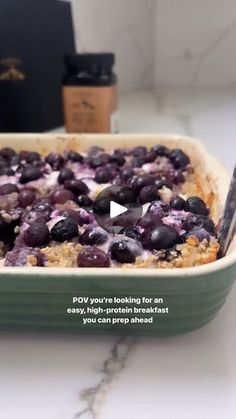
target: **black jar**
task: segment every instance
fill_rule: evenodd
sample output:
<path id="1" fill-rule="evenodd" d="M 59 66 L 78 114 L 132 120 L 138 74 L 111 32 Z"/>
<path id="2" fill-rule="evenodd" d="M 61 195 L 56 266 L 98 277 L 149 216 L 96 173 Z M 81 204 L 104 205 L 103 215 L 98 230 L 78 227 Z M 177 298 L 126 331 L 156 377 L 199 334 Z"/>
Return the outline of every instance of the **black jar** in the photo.
<path id="1" fill-rule="evenodd" d="M 72 133 L 109 133 L 118 131 L 117 122 L 117 77 L 113 70 L 115 58 L 113 53 L 85 53 L 84 54 L 66 55 L 65 62 L 67 71 L 63 79 L 63 97 L 65 124 L 67 132 Z"/>

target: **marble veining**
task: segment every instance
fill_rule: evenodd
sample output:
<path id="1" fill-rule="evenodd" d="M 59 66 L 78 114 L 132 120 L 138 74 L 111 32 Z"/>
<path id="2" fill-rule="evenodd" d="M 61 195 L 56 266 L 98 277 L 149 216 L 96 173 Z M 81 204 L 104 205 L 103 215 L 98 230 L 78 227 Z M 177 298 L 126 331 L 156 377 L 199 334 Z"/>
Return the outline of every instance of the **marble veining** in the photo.
<path id="1" fill-rule="evenodd" d="M 212 0 L 208 0 L 203 3 L 192 0 L 180 0 L 173 2 L 170 0 L 156 0 L 155 37 L 155 85 L 162 86 L 206 86 L 217 87 L 221 86 L 226 87 L 235 81 L 236 62 L 234 52 L 234 45 L 236 37 L 236 7 L 235 2 L 231 0 L 227 0 L 223 2 Z"/>
<path id="2" fill-rule="evenodd" d="M 108 391 L 113 382 L 126 366 L 129 359 L 130 355 L 134 349 L 137 339 L 129 337 L 120 337 L 115 343 L 112 347 L 110 353 L 109 357 L 104 361 L 101 371 L 102 375 L 100 380 L 95 386 L 82 389 L 80 395 L 80 399 L 85 403 L 85 407 L 76 414 L 75 418 L 92 419 L 98 419 L 100 411 L 106 397 Z"/>
<path id="3" fill-rule="evenodd" d="M 236 61 L 234 51 L 236 35 L 236 5 L 234 0 L 207 0 L 203 2 L 197 2 L 193 0 L 149 0 L 145 1 L 137 0 L 119 0 L 101 0 L 97 2 L 90 0 L 72 0 L 76 44 L 79 51 L 91 51 L 112 50 L 116 53 L 117 59 L 116 69 L 119 74 L 121 93 L 160 86 L 171 87 L 176 86 L 187 87 L 230 87 L 235 86 Z"/>
<path id="4" fill-rule="evenodd" d="M 234 31 L 236 27 L 236 19 L 234 19 L 227 27 L 222 30 L 222 31 L 211 44 L 207 46 L 205 50 L 198 56 L 198 62 L 195 68 L 192 81 L 193 86 L 200 85 L 201 85 L 201 80 L 202 76 L 201 72 L 204 67 L 204 65 L 209 60 L 214 51 L 216 51 L 219 46 L 223 43 L 230 33 Z M 222 56 L 222 61 L 224 61 L 223 57 Z M 229 82 L 230 85 L 233 82 Z M 208 83 L 209 86 L 212 83 Z"/>
<path id="5" fill-rule="evenodd" d="M 114 51 L 116 55 L 116 70 L 119 76 L 119 83 L 121 92 L 134 91 L 141 88 L 147 88 L 151 86 L 153 78 L 153 66 L 154 62 L 153 53 L 154 12 L 155 0 L 148 0 L 144 2 L 141 0 L 120 0 L 119 2 L 112 0 L 101 0 L 97 3 L 92 0 L 71 0 L 73 11 L 75 34 L 77 50 L 83 52 L 90 51 Z"/>

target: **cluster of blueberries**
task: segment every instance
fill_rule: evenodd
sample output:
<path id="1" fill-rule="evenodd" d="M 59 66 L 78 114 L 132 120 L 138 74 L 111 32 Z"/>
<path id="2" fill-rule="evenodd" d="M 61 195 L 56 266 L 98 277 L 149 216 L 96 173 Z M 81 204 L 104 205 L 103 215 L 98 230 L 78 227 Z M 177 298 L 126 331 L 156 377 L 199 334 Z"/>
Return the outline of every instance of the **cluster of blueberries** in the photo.
<path id="1" fill-rule="evenodd" d="M 164 186 L 172 190 L 177 184 L 184 182 L 186 170 L 190 162 L 189 157 L 180 149 L 171 150 L 161 145 L 156 145 L 149 150 L 145 147 L 136 147 L 130 150 L 115 150 L 109 154 L 95 146 L 84 156 L 74 151 L 67 152 L 66 158 L 57 153 L 50 153 L 45 159 L 37 152 L 22 151 L 18 153 L 9 148 L 0 149 L 0 176 L 15 176 L 15 183 L 7 182 L 0 187 L 0 196 L 17 193 L 17 206 L 9 210 L 11 217 L 10 224 L 0 213 L 0 240 L 7 244 L 13 250 L 6 255 L 6 266 L 16 266 L 25 264 L 28 255 L 35 255 L 40 266 L 44 264 L 44 258 L 40 251 L 35 249 L 48 245 L 51 240 L 61 243 L 65 241 L 76 240 L 86 247 L 78 254 L 78 266 L 85 267 L 109 267 L 111 259 L 119 263 L 133 263 L 138 255 L 145 249 L 153 252 L 163 249 L 169 249 L 179 243 L 183 242 L 190 233 L 194 234 L 201 240 L 215 234 L 215 227 L 213 222 L 209 217 L 209 212 L 203 200 L 197 197 L 191 197 L 186 200 L 177 195 L 172 198 L 169 204 L 163 203 L 160 199 L 160 189 Z M 151 203 L 146 214 L 133 226 L 124 226 L 111 242 L 108 253 L 106 253 L 98 247 L 110 239 L 109 234 L 97 225 L 94 218 L 94 214 L 104 215 L 108 210 L 108 203 L 106 198 L 102 198 L 93 202 L 89 195 L 89 188 L 83 180 L 77 179 L 75 171 L 71 168 L 75 162 L 75 167 L 88 168 L 94 173 L 93 180 L 99 184 L 113 184 L 122 185 L 116 201 L 123 205 L 128 203 L 137 202 L 141 204 Z M 28 183 L 45 177 L 51 171 L 58 171 L 57 184 L 49 195 L 38 198 L 35 189 Z M 184 218 L 181 227 L 186 232 L 180 235 L 178 229 L 164 223 L 162 219 L 174 212 L 183 211 L 189 214 Z M 52 219 L 51 215 L 55 210 L 55 204 L 66 204 L 67 201 L 74 201 L 81 210 L 66 209 L 59 211 L 58 215 L 63 217 L 49 230 L 47 223 Z M 153 173 L 145 174 L 142 170 L 142 166 L 149 163 L 157 163 L 157 170 Z M 15 227 L 25 223 L 30 226 L 16 238 Z M 87 228 L 81 235 L 79 227 L 87 224 Z M 164 158 L 166 164 L 158 165 Z"/>

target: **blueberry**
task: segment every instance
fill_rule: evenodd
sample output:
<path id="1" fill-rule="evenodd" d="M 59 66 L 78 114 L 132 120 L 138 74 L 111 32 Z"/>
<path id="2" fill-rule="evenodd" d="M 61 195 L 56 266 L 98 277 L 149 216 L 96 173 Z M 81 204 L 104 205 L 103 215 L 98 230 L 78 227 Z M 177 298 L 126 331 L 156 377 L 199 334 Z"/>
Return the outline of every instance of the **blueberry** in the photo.
<path id="1" fill-rule="evenodd" d="M 26 157 L 26 162 L 30 164 L 34 163 L 34 162 L 42 160 L 41 159 L 41 157 L 39 153 L 37 152 L 29 152 Z"/>
<path id="2" fill-rule="evenodd" d="M 173 183 L 170 181 L 166 179 L 156 179 L 154 183 L 157 188 L 158 189 L 162 189 L 162 187 L 167 187 L 165 188 L 173 189 Z"/>
<path id="3" fill-rule="evenodd" d="M 51 231 L 51 233 L 52 239 L 58 242 L 62 242 L 68 240 L 78 237 L 78 226 L 76 222 L 73 218 L 69 217 L 62 220 L 61 220 L 55 224 Z"/>
<path id="4" fill-rule="evenodd" d="M 42 173 L 40 169 L 36 167 L 32 166 L 26 166 L 23 170 L 19 180 L 21 184 L 25 184 L 25 183 L 39 179 L 42 175 Z"/>
<path id="5" fill-rule="evenodd" d="M 113 178 L 112 172 L 105 169 L 101 168 L 97 170 L 95 174 L 95 182 L 100 183 L 98 184 L 106 183 L 110 182 Z"/>
<path id="6" fill-rule="evenodd" d="M 185 210 L 194 214 L 205 215 L 205 216 L 209 214 L 209 212 L 204 202 L 201 198 L 194 196 L 189 198 L 188 198 L 185 205 Z"/>
<path id="7" fill-rule="evenodd" d="M 85 230 L 85 231 L 80 237 L 79 242 L 83 245 L 91 245 L 89 246 L 97 245 L 101 245 L 105 243 L 108 239 L 108 235 L 107 234 L 102 228 L 98 227 L 90 228 L 90 227 Z"/>
<path id="8" fill-rule="evenodd" d="M 33 191 L 25 189 L 24 189 L 20 191 L 18 198 L 19 206 L 23 208 L 27 208 L 25 207 L 29 206 L 35 201 L 36 197 L 35 193 Z"/>
<path id="9" fill-rule="evenodd" d="M 90 212 L 89 212 L 85 209 L 81 209 L 79 212 L 79 220 L 78 224 L 82 226 L 85 224 L 90 224 L 94 222 L 94 215 Z"/>
<path id="10" fill-rule="evenodd" d="M 43 246 L 47 245 L 50 239 L 49 231 L 47 225 L 44 223 L 39 221 L 35 221 L 24 233 L 24 242 L 27 246 L 34 247 Z"/>
<path id="11" fill-rule="evenodd" d="M 103 165 L 102 157 L 101 159 L 100 156 L 97 156 L 88 161 L 90 167 L 94 169 L 95 169 Z"/>
<path id="12" fill-rule="evenodd" d="M 50 215 L 54 208 L 53 207 L 49 198 L 43 198 L 36 200 L 32 207 L 33 212 L 34 211 L 43 212 L 46 218 L 50 219 Z"/>
<path id="13" fill-rule="evenodd" d="M 174 177 L 173 175 L 172 180 L 173 184 L 177 185 L 184 182 L 185 181 L 185 177 L 181 171 L 177 171 L 174 173 Z"/>
<path id="14" fill-rule="evenodd" d="M 103 153 L 105 154 L 100 154 L 99 156 L 92 158 L 89 162 L 90 167 L 95 169 L 101 166 L 103 166 L 111 162 L 111 157 L 110 155 Z"/>
<path id="15" fill-rule="evenodd" d="M 47 212 L 46 214 L 44 211 L 34 210 L 30 210 L 32 211 L 25 211 L 22 216 L 21 223 L 22 224 L 24 224 L 25 223 L 30 225 L 36 221 L 40 221 L 44 223 L 48 222 L 50 219 L 50 217 Z"/>
<path id="16" fill-rule="evenodd" d="M 121 240 L 113 243 L 110 248 L 111 256 L 112 259 L 117 261 L 119 263 L 131 263 L 135 262 L 137 256 L 131 247 L 129 243 L 130 242 L 125 240 Z"/>
<path id="17" fill-rule="evenodd" d="M 80 195 L 76 198 L 76 202 L 79 206 L 83 208 L 90 207 L 92 206 L 93 202 L 87 195 L 83 194 L 81 195 Z"/>
<path id="18" fill-rule="evenodd" d="M 9 224 L 5 221 L 1 214 L 0 215 L 0 240 L 4 242 L 6 241 L 7 236 L 8 232 L 8 228 Z"/>
<path id="19" fill-rule="evenodd" d="M 150 151 L 148 152 L 147 152 L 144 158 L 146 163 L 150 163 L 155 161 L 157 156 L 156 152 L 154 151 Z"/>
<path id="20" fill-rule="evenodd" d="M 190 159 L 189 158 L 182 150 L 177 148 L 177 149 L 170 150 L 169 157 L 173 165 L 176 169 L 184 168 L 190 163 Z"/>
<path id="21" fill-rule="evenodd" d="M 184 220 L 183 224 L 183 228 L 187 231 L 189 231 L 197 229 L 202 228 L 206 229 L 209 233 L 214 234 L 215 232 L 215 226 L 213 221 L 209 218 L 205 216 L 197 215 L 190 215 Z"/>
<path id="22" fill-rule="evenodd" d="M 19 188 L 15 184 L 7 183 L 8 184 L 1 185 L 0 188 L 0 195 L 5 195 L 13 193 L 17 193 L 19 192 Z"/>
<path id="23" fill-rule="evenodd" d="M 60 172 L 58 178 L 58 182 L 59 184 L 63 184 L 67 181 L 73 179 L 74 179 L 74 174 L 72 170 L 67 168 L 63 168 Z"/>
<path id="24" fill-rule="evenodd" d="M 173 227 L 166 225 L 163 224 L 155 228 L 150 228 L 144 231 L 141 235 L 140 239 L 144 247 L 149 249 L 152 250 L 158 250 L 171 248 L 179 242 L 179 236 L 177 232 Z"/>
<path id="25" fill-rule="evenodd" d="M 61 189 L 63 190 L 58 190 L 54 191 L 51 195 L 51 200 L 53 204 L 63 204 L 67 202 L 68 201 L 73 201 L 75 197 L 74 198 L 74 194 L 71 191 L 66 189 Z"/>
<path id="26" fill-rule="evenodd" d="M 54 171 L 58 170 L 63 166 L 64 162 L 64 160 L 60 154 L 56 153 L 50 153 L 45 159 L 46 162 L 51 166 Z"/>
<path id="27" fill-rule="evenodd" d="M 122 154 L 116 153 L 115 155 L 114 153 L 112 157 L 111 155 L 111 161 L 114 162 L 120 167 L 124 165 L 126 161 Z"/>
<path id="28" fill-rule="evenodd" d="M 9 167 L 0 167 L 0 176 L 14 176 L 14 171 Z"/>
<path id="29" fill-rule="evenodd" d="M 15 228 L 18 224 L 19 226 L 19 218 L 10 222 L 6 222 L 2 216 L 1 214 L 0 217 L 0 240 L 6 244 L 11 247 L 13 247 L 16 236 L 15 232 Z"/>
<path id="30" fill-rule="evenodd" d="M 34 256 L 34 257 L 36 261 L 36 266 L 40 266 L 40 267 L 44 266 L 44 258 L 43 254 L 31 247 L 15 247 L 13 251 L 8 252 L 6 258 L 5 262 L 5 266 L 12 267 L 23 266 L 27 265 L 27 258 L 30 256 Z"/>
<path id="31" fill-rule="evenodd" d="M 92 146 L 88 151 L 87 153 L 89 155 L 87 156 L 94 157 L 98 155 L 102 152 L 104 151 L 104 149 L 100 147 L 96 146 Z"/>
<path id="32" fill-rule="evenodd" d="M 115 201 L 122 205 L 130 203 L 135 202 L 136 198 L 136 195 L 132 188 L 131 188 L 127 186 L 123 186 L 117 193 L 114 198 Z"/>
<path id="33" fill-rule="evenodd" d="M 215 234 L 215 225 L 212 219 L 206 216 L 202 216 L 203 221 L 203 225 L 204 229 L 206 229 L 209 233 L 214 234 Z"/>
<path id="34" fill-rule="evenodd" d="M 130 154 L 130 150 L 123 148 L 117 148 L 119 149 L 115 149 L 113 153 L 114 155 L 118 154 L 119 155 L 126 156 Z"/>
<path id="35" fill-rule="evenodd" d="M 6 147 L 0 150 L 0 156 L 4 158 L 4 159 L 9 161 L 18 154 L 11 148 L 7 147 Z"/>
<path id="36" fill-rule="evenodd" d="M 134 176 L 134 174 L 135 174 L 133 169 L 131 167 L 127 167 L 125 168 L 121 171 L 120 176 L 121 179 L 126 181 L 127 180 Z"/>
<path id="37" fill-rule="evenodd" d="M 65 181 L 64 186 L 64 188 L 70 190 L 75 196 L 79 195 L 86 194 L 89 192 L 89 188 L 87 186 L 82 180 L 76 179 L 73 179 Z"/>
<path id="38" fill-rule="evenodd" d="M 98 268 L 99 267 L 103 268 L 111 266 L 110 265 L 110 260 L 106 253 L 103 251 L 95 247 L 85 247 L 87 248 L 82 249 L 78 256 L 77 263 L 79 267 L 89 267 L 93 268 L 94 267 Z"/>
<path id="39" fill-rule="evenodd" d="M 139 199 L 141 204 L 147 203 L 148 202 L 152 202 L 160 198 L 158 191 L 158 190 L 155 186 L 151 185 L 150 186 L 146 186 L 142 188 L 139 194 Z"/>
<path id="40" fill-rule="evenodd" d="M 175 196 L 171 199 L 170 204 L 171 208 L 175 210 L 183 210 L 185 206 L 185 200 L 181 197 L 177 195 Z"/>
<path id="41" fill-rule="evenodd" d="M 22 150 L 19 152 L 19 156 L 20 160 L 26 160 L 27 154 L 28 156 L 29 151 L 25 150 Z"/>
<path id="42" fill-rule="evenodd" d="M 152 228 L 154 229 L 156 227 L 162 224 L 164 224 L 163 223 L 159 215 L 152 213 L 147 213 L 137 222 L 137 226 L 143 228 L 143 229 Z"/>
<path id="43" fill-rule="evenodd" d="M 134 157 L 132 160 L 131 164 L 133 168 L 139 168 L 143 165 L 145 164 L 145 158 L 142 156 L 138 157 Z"/>
<path id="44" fill-rule="evenodd" d="M 103 214 L 108 214 L 110 211 L 110 201 L 111 201 L 110 197 L 102 197 L 104 198 L 100 198 L 96 199 L 96 200 L 93 205 L 93 211 L 98 214 L 102 215 Z"/>
<path id="45" fill-rule="evenodd" d="M 186 231 L 190 231 L 196 228 L 200 228 L 203 227 L 203 220 L 201 216 L 199 215 L 190 215 L 184 220 L 183 225 L 183 227 Z"/>
<path id="46" fill-rule="evenodd" d="M 13 156 L 9 161 L 9 165 L 12 166 L 16 166 L 20 165 L 20 157 L 17 155 Z"/>
<path id="47" fill-rule="evenodd" d="M 122 229 L 119 234 L 121 234 L 131 238 L 135 240 L 138 240 L 140 236 L 140 234 L 139 230 L 135 227 L 126 227 Z"/>
<path id="48" fill-rule="evenodd" d="M 80 224 L 81 219 L 79 211 L 77 211 L 69 209 L 66 209 L 61 211 L 60 210 L 59 215 L 65 218 L 73 218 L 77 224 Z"/>
<path id="49" fill-rule="evenodd" d="M 184 235 L 186 236 L 185 237 L 191 236 L 195 236 L 196 237 L 201 241 L 205 239 L 208 241 L 210 240 L 210 235 L 208 231 L 203 228 L 199 228 L 192 230 Z"/>
<path id="50" fill-rule="evenodd" d="M 76 210 L 67 209 L 59 211 L 59 215 L 60 215 L 65 218 L 73 218 L 77 225 L 83 226 L 85 224 L 89 224 L 94 221 L 93 216 L 85 210 Z"/>
<path id="51" fill-rule="evenodd" d="M 2 169 L 7 167 L 8 166 L 7 163 L 3 158 L 3 157 L 0 156 L 0 167 L 1 171 Z"/>
<path id="52" fill-rule="evenodd" d="M 154 182 L 152 177 L 148 175 L 142 175 L 144 176 L 139 176 L 133 179 L 132 186 L 135 192 L 138 193 L 140 192 L 143 187 L 148 186 L 153 184 L 153 182 Z"/>
<path id="53" fill-rule="evenodd" d="M 151 148 L 152 149 L 150 150 L 155 152 L 157 156 L 167 156 L 168 158 L 169 153 L 169 149 L 166 147 L 162 145 L 156 145 Z"/>
<path id="54" fill-rule="evenodd" d="M 70 151 L 68 154 L 68 160 L 71 160 L 69 161 L 75 162 L 82 163 L 84 159 L 82 155 L 74 151 Z"/>
<path id="55" fill-rule="evenodd" d="M 116 162 L 112 162 L 110 163 L 109 163 L 104 166 L 103 166 L 105 170 L 111 171 L 113 176 L 114 177 L 117 173 L 118 172 L 120 171 L 120 168 Z"/>
<path id="56" fill-rule="evenodd" d="M 165 216 L 169 213 L 170 209 L 170 206 L 161 201 L 156 201 L 152 203 L 151 204 L 147 209 L 147 213 L 153 213 L 158 215 L 161 217 Z"/>
<path id="57" fill-rule="evenodd" d="M 135 147 L 132 152 L 133 156 L 138 157 L 143 157 L 147 152 L 147 148 L 143 146 L 137 146 L 139 147 Z"/>

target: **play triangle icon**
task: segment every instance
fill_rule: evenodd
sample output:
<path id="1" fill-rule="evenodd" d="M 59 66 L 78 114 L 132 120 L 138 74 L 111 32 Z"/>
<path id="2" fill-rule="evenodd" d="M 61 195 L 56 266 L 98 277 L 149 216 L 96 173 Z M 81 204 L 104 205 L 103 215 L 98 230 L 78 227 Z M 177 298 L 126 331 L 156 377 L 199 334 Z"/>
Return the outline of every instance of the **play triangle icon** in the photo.
<path id="1" fill-rule="evenodd" d="M 110 201 L 110 217 L 111 219 L 116 217 L 128 211 L 128 209 L 124 206 L 121 205 L 114 201 Z"/>

